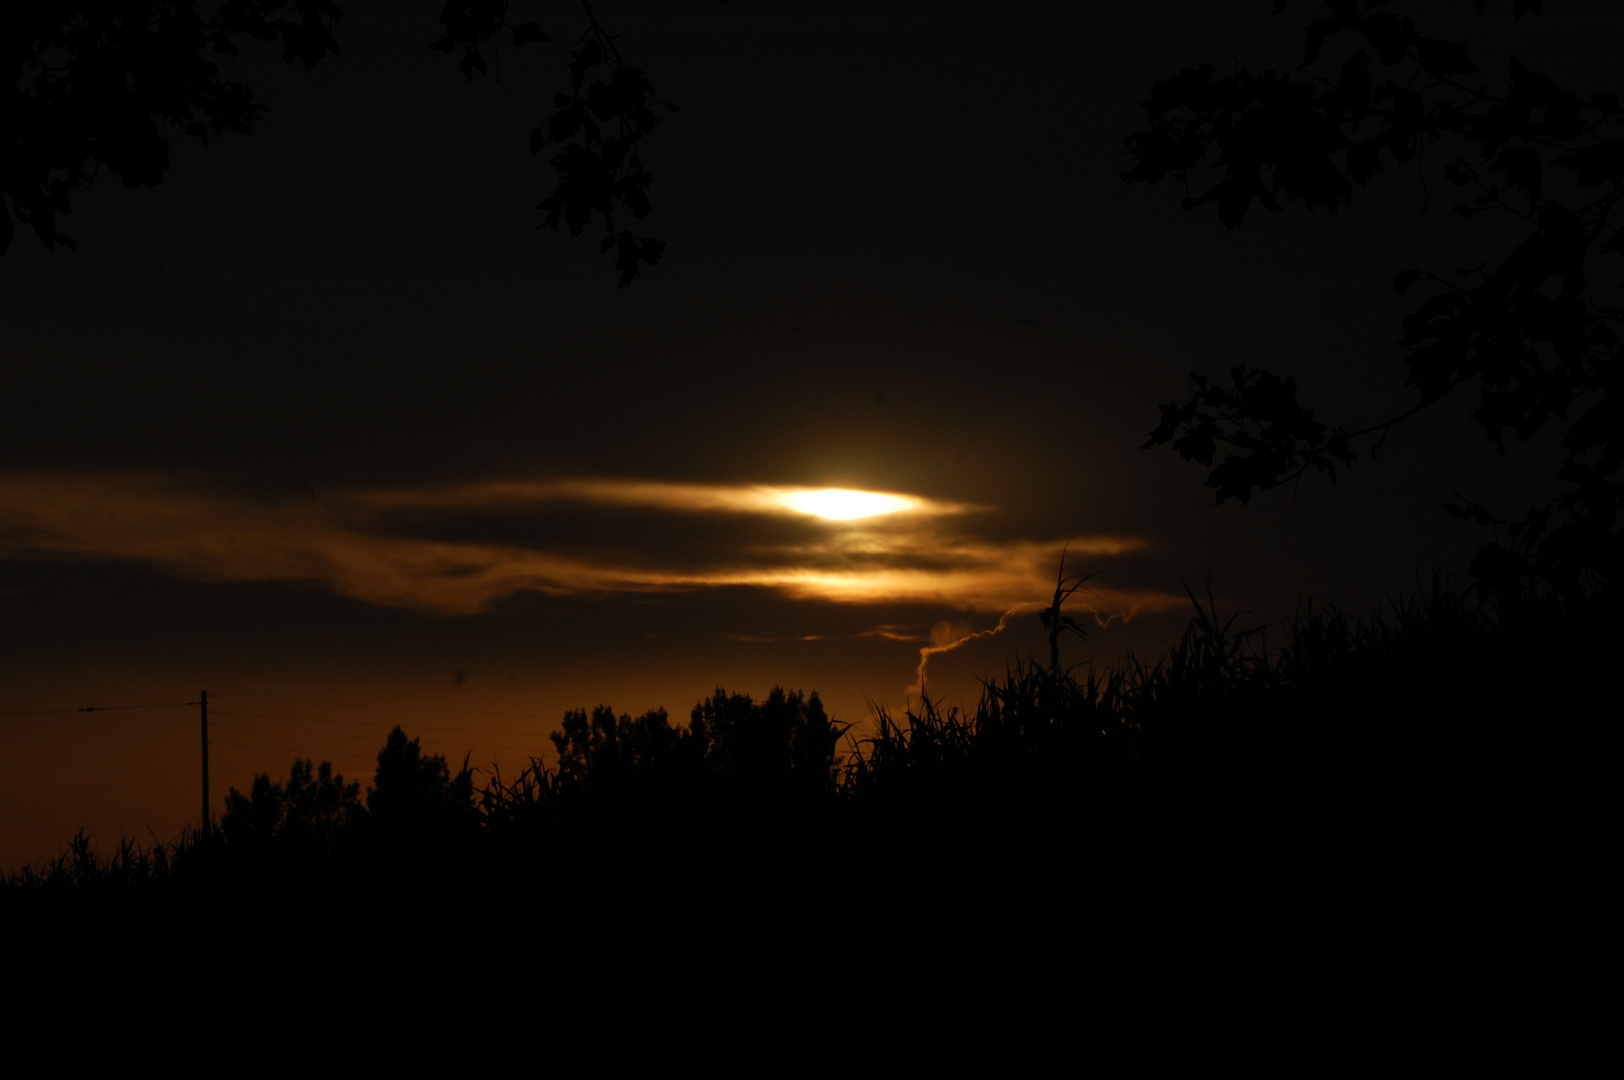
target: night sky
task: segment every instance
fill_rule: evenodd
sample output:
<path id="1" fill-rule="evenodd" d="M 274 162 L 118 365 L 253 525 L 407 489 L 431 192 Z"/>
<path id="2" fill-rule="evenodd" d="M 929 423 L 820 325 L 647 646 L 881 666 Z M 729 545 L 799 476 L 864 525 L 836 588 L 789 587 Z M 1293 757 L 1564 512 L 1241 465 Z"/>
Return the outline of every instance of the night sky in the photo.
<path id="1" fill-rule="evenodd" d="M 1497 238 L 1461 224 L 1414 174 L 1392 174 L 1337 217 L 1257 214 L 1231 233 L 1209 212 L 1181 213 L 1177 189 L 1124 185 L 1122 147 L 1152 82 L 1196 63 L 1293 66 L 1301 16 L 1270 17 L 1270 1 L 1084 4 L 601 3 L 599 14 L 677 112 L 646 145 L 655 211 L 641 227 L 669 244 L 663 263 L 623 290 L 596 239 L 537 228 L 550 173 L 527 143 L 563 76 L 560 44 L 501 52 L 501 78 L 466 83 L 450 58 L 427 50 L 439 4 L 347 3 L 337 34 L 343 53 L 306 74 L 256 50 L 239 67 L 270 111 L 254 133 L 200 147 L 177 137 L 163 186 L 132 190 L 106 179 L 80 194 L 63 225 L 80 249 L 50 252 L 21 230 L 0 267 L 0 712 L 215 699 L 213 796 L 309 755 L 360 779 L 392 723 L 460 764 L 517 766 L 570 707 L 686 711 L 711 690 L 817 689 L 838 720 L 917 700 L 921 651 L 992 631 L 928 656 L 927 692 L 961 704 L 1015 659 L 1047 653 L 1036 617 L 1058 570 L 1100 573 L 1079 596 L 1098 628 L 1066 661 L 1156 654 L 1183 629 L 1186 582 L 1258 626 L 1313 600 L 1365 609 L 1437 570 L 1459 574 L 1483 533 L 1441 511 L 1454 492 L 1516 510 L 1541 489 L 1549 442 L 1496 455 L 1458 398 L 1393 433 L 1379 454 L 1339 477 L 1215 508 L 1201 468 L 1139 445 L 1193 370 L 1218 375 L 1239 361 L 1296 374 L 1304 401 L 1351 428 L 1408 406 L 1396 341 L 1408 302 L 1390 289 L 1399 269 L 1456 265 Z M 171 838 L 198 817 L 196 708 L 0 717 L 0 868 L 49 855 L 82 825 L 101 840 Z M 1624 8 L 1563 4 L 1513 44 L 1524 62 L 1556 65 L 1582 90 L 1610 73 Z M 795 510 L 784 497 L 831 486 L 906 496 L 901 511 L 842 523 Z M 537 13 L 558 41 L 580 32 L 572 4 Z"/>

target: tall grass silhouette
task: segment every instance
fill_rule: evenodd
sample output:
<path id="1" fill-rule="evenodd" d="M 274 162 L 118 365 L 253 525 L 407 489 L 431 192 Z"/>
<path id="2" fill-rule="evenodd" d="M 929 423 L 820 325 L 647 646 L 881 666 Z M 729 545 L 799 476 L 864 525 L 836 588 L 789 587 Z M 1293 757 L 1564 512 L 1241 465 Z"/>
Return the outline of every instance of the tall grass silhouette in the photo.
<path id="1" fill-rule="evenodd" d="M 1501 984 L 1512 969 L 1549 979 L 1599 973 L 1618 953 L 1612 915 L 1619 901 L 1619 729 L 1605 705 L 1621 650 L 1620 625 L 1605 612 L 1500 611 L 1437 579 L 1365 616 L 1312 605 L 1281 626 L 1253 627 L 1191 590 L 1192 618 L 1163 656 L 1083 669 L 1020 659 L 963 708 L 924 697 L 899 715 L 877 705 L 866 737 L 828 718 L 817 695 L 775 689 L 761 700 L 719 689 L 676 724 L 663 709 L 634 717 L 603 707 L 566 713 L 549 760 L 538 754 L 515 775 L 456 770 L 396 729 L 387 736 L 370 792 L 308 761 L 229 796 L 219 830 L 144 849 L 128 841 L 100 859 L 82 834 L 54 861 L 7 877 L 0 908 L 20 956 L 52 970 L 107 970 L 109 955 L 170 974 L 216 963 L 222 946 L 262 969 L 266 994 L 305 993 L 291 973 L 267 977 L 281 954 L 350 955 L 384 978 L 380 1001 L 459 986 L 457 952 L 421 947 L 499 928 L 516 939 L 513 962 L 481 968 L 478 985 L 510 1007 L 567 1009 L 622 992 L 629 977 L 680 995 L 731 994 L 748 984 L 791 996 L 855 979 L 873 993 L 908 999 L 936 987 L 1034 986 L 1068 969 L 1110 974 L 1066 992 L 1084 996 L 1221 972 L 1248 992 L 1378 979 L 1397 997 Z M 1058 579 L 1054 613 L 1079 579 Z"/>

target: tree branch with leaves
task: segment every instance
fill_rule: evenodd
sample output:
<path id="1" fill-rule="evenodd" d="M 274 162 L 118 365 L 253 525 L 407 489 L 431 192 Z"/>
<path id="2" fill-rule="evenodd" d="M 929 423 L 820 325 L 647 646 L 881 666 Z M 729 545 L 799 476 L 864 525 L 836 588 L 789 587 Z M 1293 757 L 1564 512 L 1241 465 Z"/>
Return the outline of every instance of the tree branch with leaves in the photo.
<path id="1" fill-rule="evenodd" d="M 46 248 L 76 247 L 58 220 L 71 213 L 71 196 L 106 170 L 130 187 L 161 184 L 170 167 L 170 134 L 176 131 L 207 146 L 212 136 L 250 133 L 266 111 L 248 84 L 224 78 L 220 66 L 250 41 L 281 43 L 283 61 L 311 68 L 340 49 L 333 32 L 343 13 L 337 0 L 52 0 L 21 5 L 0 20 L 0 63 L 9 74 L 0 102 L 0 255 L 8 249 L 17 224 L 30 225 Z M 665 242 L 633 232 L 626 220 L 642 221 L 650 212 L 650 174 L 640 147 L 674 105 L 659 100 L 645 73 L 628 62 L 588 0 L 578 0 L 586 27 L 570 48 L 568 87 L 553 96 L 553 108 L 531 135 L 532 153 L 551 149 L 555 183 L 538 205 L 545 226 L 578 235 L 596 220 L 605 231 L 601 250 L 613 253 L 621 287 L 661 260 Z M 488 74 L 487 57 L 507 42 L 515 48 L 551 40 L 535 21 L 514 21 L 509 0 L 446 0 L 439 15 L 439 36 L 427 48 L 456 55 L 465 78 Z"/>
<path id="2" fill-rule="evenodd" d="M 529 137 L 532 154 L 554 149 L 550 161 L 557 183 L 536 208 L 544 212 L 544 226 L 579 236 L 596 218 L 605 230 L 600 250 L 613 253 L 621 287 L 631 284 L 644 265 L 656 265 L 664 253 L 665 241 L 637 234 L 624 225 L 624 215 L 640 222 L 652 209 L 648 194 L 653 179 L 640 152 L 643 140 L 657 129 L 660 112 L 677 112 L 676 104 L 656 100 L 656 91 L 644 72 L 627 62 L 611 33 L 600 22 L 589 0 L 579 0 L 587 25 L 569 50 L 569 87 L 554 94 L 554 109 Z M 510 23 L 508 0 L 447 0 L 440 20 L 445 36 L 429 45 L 438 51 L 461 51 L 460 67 L 467 78 L 486 71 L 483 48 L 497 46 L 506 32 L 515 47 L 549 40 L 536 22 Z"/>
<path id="3" fill-rule="evenodd" d="M 1449 508 L 1451 514 L 1506 528 L 1508 541 L 1483 544 L 1471 568 L 1480 583 L 1504 596 L 1539 587 L 1571 603 L 1620 589 L 1624 490 L 1624 385 L 1618 295 L 1624 249 L 1619 206 L 1624 197 L 1624 105 L 1617 93 L 1579 93 L 1510 59 L 1504 78 L 1493 78 L 1474 62 L 1467 44 L 1428 36 L 1391 0 L 1323 0 L 1324 11 L 1306 22 L 1302 63 L 1289 72 L 1243 70 L 1220 78 L 1207 64 L 1155 84 L 1145 104 L 1146 128 L 1128 137 L 1128 183 L 1171 180 L 1186 187 L 1185 210 L 1215 205 L 1223 225 L 1240 227 L 1254 203 L 1274 212 L 1292 205 L 1333 214 L 1352 203 L 1354 190 L 1399 167 L 1421 168 L 1429 151 L 1450 155 L 1441 177 L 1457 194 L 1454 209 L 1466 219 L 1495 214 L 1519 224 L 1524 234 L 1499 260 L 1445 274 L 1414 269 L 1397 275 L 1397 291 L 1426 290 L 1399 337 L 1415 406 L 1356 430 L 1326 424 L 1298 401 L 1295 380 L 1241 366 L 1231 371 L 1228 387 L 1194 374 L 1195 392 L 1187 401 L 1167 403 L 1145 447 L 1170 444 L 1186 459 L 1206 466 L 1219 503 L 1298 480 L 1311 470 L 1331 477 L 1357 460 L 1361 439 L 1378 446 L 1389 430 L 1466 385 L 1478 387 L 1474 418 L 1503 454 L 1507 432 L 1525 441 L 1550 423 L 1565 424 L 1560 496 L 1507 523 L 1476 502 Z M 1514 0 L 1513 18 L 1540 12 L 1543 0 Z M 1481 19 L 1485 0 L 1471 0 Z"/>

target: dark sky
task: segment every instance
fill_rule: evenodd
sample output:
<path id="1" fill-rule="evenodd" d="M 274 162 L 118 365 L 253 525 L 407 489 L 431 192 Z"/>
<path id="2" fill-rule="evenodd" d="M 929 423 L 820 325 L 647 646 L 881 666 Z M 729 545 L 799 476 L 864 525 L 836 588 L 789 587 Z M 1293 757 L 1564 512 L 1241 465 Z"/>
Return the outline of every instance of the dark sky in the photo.
<path id="1" fill-rule="evenodd" d="M 1122 145 L 1152 81 L 1193 63 L 1294 65 L 1301 24 L 1266 1 L 1132 4 L 600 3 L 624 50 L 681 109 L 648 144 L 655 210 L 644 227 L 670 245 L 663 264 L 623 290 L 595 240 L 536 228 L 549 174 L 526 143 L 563 74 L 558 45 L 502 53 L 502 79 L 466 84 L 450 59 L 425 49 L 439 4 L 348 3 L 337 31 L 343 54 L 307 75 L 256 52 L 239 67 L 270 111 L 253 135 L 176 146 L 164 185 L 135 191 L 106 180 L 79 195 L 65 224 L 79 252 L 48 252 L 21 231 L 0 268 L 0 711 L 219 698 L 214 795 L 303 753 L 360 776 L 392 722 L 460 761 L 519 763 L 570 706 L 686 710 L 710 689 L 816 688 L 844 721 L 915 693 L 921 647 L 1008 625 L 931 659 L 927 687 L 955 702 L 973 698 L 976 679 L 1045 648 L 1034 615 L 1068 542 L 1072 569 L 1102 572 L 1088 601 L 1109 625 L 1067 659 L 1157 652 L 1183 625 L 1183 585 L 1211 582 L 1222 609 L 1277 620 L 1308 598 L 1365 607 L 1436 569 L 1459 571 L 1481 535 L 1441 512 L 1452 491 L 1517 508 L 1537 488 L 1549 446 L 1496 457 L 1457 400 L 1399 431 L 1333 488 L 1320 481 L 1215 509 L 1201 469 L 1138 445 L 1193 369 L 1216 374 L 1241 361 L 1297 374 L 1304 399 L 1351 427 L 1407 406 L 1396 340 L 1407 302 L 1389 289 L 1399 269 L 1457 264 L 1495 239 L 1465 228 L 1409 174 L 1393 175 L 1340 216 L 1260 215 L 1229 233 L 1208 213 L 1181 213 L 1174 189 L 1124 186 Z M 195 709 L 0 719 L 0 866 L 48 853 L 76 828 L 170 837 L 196 816 Z M 1564 5 L 1506 44 L 1585 83 L 1615 62 L 1622 18 L 1614 5 Z M 783 510 L 781 492 L 826 486 L 899 493 L 917 500 L 906 513 L 844 525 Z M 579 32 L 572 5 L 537 12 L 557 40 Z"/>

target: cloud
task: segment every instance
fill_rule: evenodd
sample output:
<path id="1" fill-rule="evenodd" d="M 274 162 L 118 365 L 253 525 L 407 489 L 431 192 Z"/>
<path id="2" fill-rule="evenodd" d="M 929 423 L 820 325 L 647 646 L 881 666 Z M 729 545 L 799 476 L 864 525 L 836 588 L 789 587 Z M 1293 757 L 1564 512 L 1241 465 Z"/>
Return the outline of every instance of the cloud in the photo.
<path id="1" fill-rule="evenodd" d="M 881 624 L 859 634 L 858 637 L 870 637 L 909 643 L 917 643 L 924 639 L 921 635 L 915 633 L 908 627 L 895 624 Z"/>
<path id="2" fill-rule="evenodd" d="M 1064 544 L 1073 552 L 1107 558 L 1140 549 L 1144 541 L 1132 537 L 1090 536 L 1008 541 L 979 538 L 964 525 L 974 507 L 907 495 L 907 510 L 852 522 L 809 519 L 790 534 L 764 536 L 746 527 L 752 518 L 798 516 L 779 496 L 797 488 L 691 485 L 604 480 L 505 482 L 450 487 L 366 489 L 324 492 L 322 500 L 259 501 L 152 474 L 87 475 L 0 475 L 0 559 L 130 562 L 201 582 L 309 582 L 366 603 L 452 615 L 473 614 L 524 591 L 558 595 L 648 592 L 742 586 L 770 589 L 789 599 L 854 604 L 932 604 L 969 612 L 1003 612 L 1052 590 L 1053 568 Z M 551 543 L 543 526 L 520 542 L 498 542 L 480 537 L 479 515 L 495 507 L 537 508 L 561 501 L 639 508 L 646 514 L 633 529 L 618 521 L 615 547 Z M 732 514 L 740 527 L 713 529 L 703 550 L 667 548 L 662 527 L 696 514 Z M 1177 604 L 1179 598 L 1151 593 L 1097 591 L 1090 606 L 1113 614 Z M 455 538 L 416 535 L 396 525 L 399 511 L 464 526 Z"/>
<path id="3" fill-rule="evenodd" d="M 824 494 L 829 490 L 800 486 L 687 484 L 608 478 L 578 478 L 530 481 L 500 481 L 422 489 L 396 489 L 359 493 L 352 501 L 364 506 L 401 510 L 459 510 L 528 507 L 551 502 L 577 502 L 659 509 L 680 513 L 724 512 L 792 516 L 817 515 L 816 500 L 807 497 Z M 896 501 L 886 512 L 913 516 L 938 516 L 971 512 L 974 506 L 893 492 L 863 493 Z"/>

